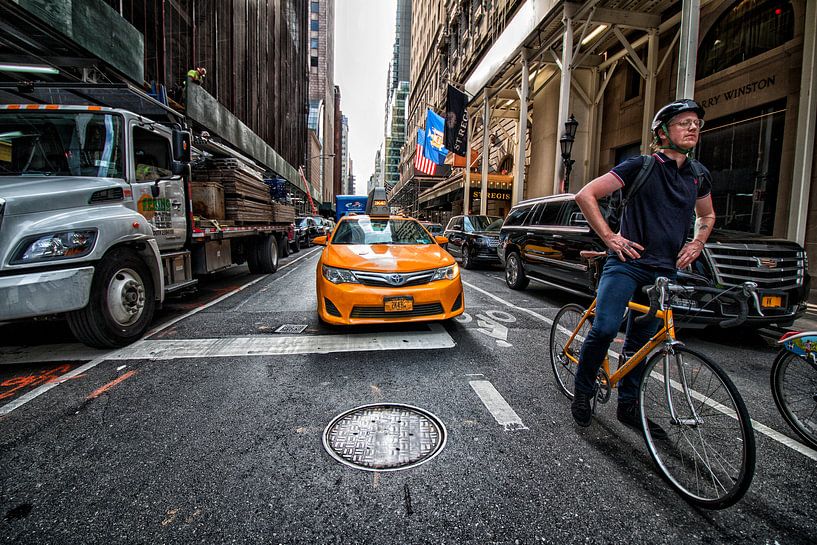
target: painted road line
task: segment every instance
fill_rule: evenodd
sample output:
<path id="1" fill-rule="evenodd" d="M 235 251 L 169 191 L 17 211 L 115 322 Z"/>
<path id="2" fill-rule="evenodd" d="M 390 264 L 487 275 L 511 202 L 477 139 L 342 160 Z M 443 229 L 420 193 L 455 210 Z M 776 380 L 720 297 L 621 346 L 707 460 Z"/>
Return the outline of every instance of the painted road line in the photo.
<path id="1" fill-rule="evenodd" d="M 100 356 L 66 374 L 59 377 L 53 381 L 38 387 L 13 401 L 0 407 L 0 416 L 6 415 L 52 389 L 60 384 L 89 370 L 109 359 L 128 359 L 121 357 L 113 357 L 130 348 L 126 347 L 122 349 Z M 173 325 L 182 319 L 189 317 L 255 284 L 271 275 L 267 274 L 255 279 L 207 304 L 192 310 L 180 317 L 160 325 L 148 332 L 147 336 L 153 335 Z M 299 261 L 310 256 L 311 252 L 278 268 L 282 270 L 293 265 Z M 1 357 L 4 352 L 0 352 Z"/>
<path id="2" fill-rule="evenodd" d="M 785 435 L 762 423 L 752 419 L 752 425 L 755 430 L 791 449 L 812 459 L 817 460 L 817 452 L 805 445 Z M 518 306 L 467 282 L 463 281 L 463 284 L 501 303 L 506 306 L 526 313 L 548 324 L 552 324 L 553 320 L 535 312 Z M 699 393 L 692 390 L 692 395 L 701 398 L 705 397 Z M 713 405 L 713 408 L 729 415 L 728 409 L 722 410 Z"/>
<path id="3" fill-rule="evenodd" d="M 69 361 L 87 361 L 103 357 L 117 350 L 96 349 L 77 343 L 63 343 L 61 344 L 53 344 L 30 346 L 10 346 L 0 348 L 0 365 L 7 365 Z"/>
<path id="4" fill-rule="evenodd" d="M 304 336 L 257 336 L 199 339 L 155 340 L 145 340 L 132 345 L 128 349 L 108 356 L 108 359 L 127 360 L 169 360 L 190 358 L 262 356 L 369 351 L 408 350 L 430 350 L 456 347 L 455 342 L 442 325 L 434 323 L 428 325 L 431 331 L 385 332 L 370 334 L 324 335 Z"/>
<path id="5" fill-rule="evenodd" d="M 91 400 L 96 398 L 114 387 L 128 378 L 136 374 L 136 370 L 132 370 L 127 372 L 106 384 L 98 388 L 91 393 L 87 396 L 87 400 Z"/>
<path id="6" fill-rule="evenodd" d="M 505 431 L 510 431 L 525 430 L 529 429 L 523 423 L 519 416 L 490 382 L 486 380 L 479 380 L 475 381 L 469 381 L 469 383 L 482 402 L 498 423 L 504 427 Z"/>

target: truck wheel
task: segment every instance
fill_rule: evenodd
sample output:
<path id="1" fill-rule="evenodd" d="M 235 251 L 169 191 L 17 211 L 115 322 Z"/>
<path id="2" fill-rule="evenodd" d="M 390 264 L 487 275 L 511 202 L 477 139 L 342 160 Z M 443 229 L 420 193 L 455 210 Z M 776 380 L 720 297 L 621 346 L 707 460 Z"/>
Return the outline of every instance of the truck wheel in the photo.
<path id="1" fill-rule="evenodd" d="M 127 345 L 139 339 L 151 323 L 155 309 L 155 290 L 152 277 L 146 264 L 133 252 L 124 248 L 119 248 L 112 251 L 96 266 L 88 305 L 85 308 L 67 313 L 67 319 L 72 332 L 79 341 L 90 346 L 107 348 Z"/>
<path id="2" fill-rule="evenodd" d="M 289 242 L 284 234 L 281 238 L 282 242 L 279 242 L 280 257 L 286 258 L 290 255 L 290 251 Z"/>
<path id="3" fill-rule="evenodd" d="M 273 273 L 277 270 L 279 261 L 279 255 L 277 239 L 273 234 L 268 236 L 261 236 L 256 238 L 255 251 L 255 256 L 257 271 L 255 271 L 251 268 L 251 272 L 256 272 L 266 274 Z"/>

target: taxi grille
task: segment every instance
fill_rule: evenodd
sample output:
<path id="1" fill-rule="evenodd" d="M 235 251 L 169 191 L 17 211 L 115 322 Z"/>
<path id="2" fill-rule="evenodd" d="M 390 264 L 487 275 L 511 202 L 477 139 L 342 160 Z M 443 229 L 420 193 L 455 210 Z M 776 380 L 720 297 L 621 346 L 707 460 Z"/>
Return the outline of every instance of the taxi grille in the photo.
<path id="1" fill-rule="evenodd" d="M 428 270 L 409 273 L 382 273 L 359 271 L 355 271 L 355 276 L 360 283 L 367 286 L 394 287 L 399 288 L 426 284 L 430 282 L 434 274 L 435 270 Z"/>
<path id="2" fill-rule="evenodd" d="M 443 308 L 440 302 L 433 303 L 414 305 L 413 310 L 409 311 L 395 312 L 386 312 L 382 306 L 370 307 L 372 306 L 355 306 L 351 313 L 351 318 L 385 318 L 414 317 L 429 316 L 443 313 Z"/>

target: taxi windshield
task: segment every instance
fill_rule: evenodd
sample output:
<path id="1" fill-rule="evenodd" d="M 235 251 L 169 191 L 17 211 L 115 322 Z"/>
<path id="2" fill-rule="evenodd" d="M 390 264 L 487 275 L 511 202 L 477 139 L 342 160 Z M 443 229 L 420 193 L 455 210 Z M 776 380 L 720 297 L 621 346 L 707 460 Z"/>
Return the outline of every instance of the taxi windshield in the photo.
<path id="1" fill-rule="evenodd" d="M 362 217 L 346 219 L 337 225 L 331 244 L 365 244 L 422 245 L 435 243 L 432 239 L 417 221 L 408 219 L 374 219 Z"/>

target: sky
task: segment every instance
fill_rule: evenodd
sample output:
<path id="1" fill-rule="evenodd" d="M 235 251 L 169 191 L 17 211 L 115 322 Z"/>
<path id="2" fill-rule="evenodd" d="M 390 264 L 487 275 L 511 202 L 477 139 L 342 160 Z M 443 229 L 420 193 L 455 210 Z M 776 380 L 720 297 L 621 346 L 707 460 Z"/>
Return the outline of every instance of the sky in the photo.
<path id="1" fill-rule="evenodd" d="M 335 84 L 341 88 L 341 110 L 348 119 L 349 127 L 349 145 L 357 194 L 365 194 L 367 181 L 374 171 L 374 161 L 376 152 L 384 138 L 384 119 L 388 70 L 393 51 L 396 13 L 396 0 L 335 0 L 335 59 L 334 72 Z"/>

